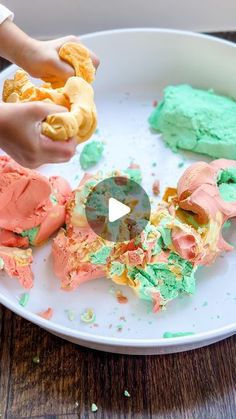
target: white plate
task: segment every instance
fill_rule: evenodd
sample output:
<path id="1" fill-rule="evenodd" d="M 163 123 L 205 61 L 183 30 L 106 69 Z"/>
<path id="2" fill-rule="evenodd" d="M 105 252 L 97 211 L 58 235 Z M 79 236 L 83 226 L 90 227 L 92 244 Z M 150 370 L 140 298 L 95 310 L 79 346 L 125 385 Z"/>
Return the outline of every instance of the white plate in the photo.
<path id="1" fill-rule="evenodd" d="M 95 87 L 99 118 L 99 133 L 93 138 L 100 138 L 106 142 L 105 155 L 101 162 L 92 172 L 101 169 L 105 172 L 114 168 L 126 168 L 132 159 L 142 167 L 145 188 L 151 195 L 151 186 L 154 178 L 151 173 L 161 180 L 162 191 L 166 185 L 175 185 L 182 172 L 191 162 L 201 159 L 201 156 L 184 153 L 174 154 L 164 146 L 163 139 L 149 131 L 147 119 L 153 108 L 153 101 L 161 98 L 162 90 L 166 85 L 176 83 L 189 83 L 197 87 L 216 89 L 218 92 L 236 97 L 236 49 L 233 44 L 204 36 L 185 32 L 151 29 L 139 29 L 104 32 L 92 34 L 83 37 L 83 41 L 101 57 L 101 65 L 97 74 Z M 50 242 L 47 245 L 34 251 L 35 286 L 30 292 L 30 301 L 25 309 L 18 304 L 19 297 L 23 291 L 16 280 L 1 276 L 0 285 L 0 302 L 18 314 L 53 333 L 78 344 L 102 350 L 130 354 L 157 354 L 181 351 L 206 345 L 234 334 L 236 330 L 236 290 L 235 271 L 236 267 L 235 252 L 222 256 L 211 268 L 201 268 L 197 274 L 197 293 L 192 297 L 186 296 L 169 304 L 167 311 L 156 314 L 150 313 L 150 306 L 136 298 L 130 290 L 124 287 L 122 291 L 128 298 L 128 303 L 122 305 L 117 302 L 114 291 L 120 287 L 114 285 L 106 279 L 94 281 L 83 285 L 76 291 L 69 293 L 60 290 L 59 282 L 52 273 L 50 250 Z M 75 186 L 77 182 L 74 177 L 82 177 L 82 172 L 79 165 L 79 153 L 82 147 L 78 147 L 78 153 L 70 163 L 44 167 L 39 170 L 45 174 L 63 175 Z M 80 319 L 80 314 L 88 307 L 92 307 L 96 313 L 96 324 L 84 324 Z M 161 338 L 165 331 L 178 332 L 196 332 L 191 336 L 168 339 Z M 55 310 L 51 321 L 43 320 L 35 314 L 50 307 Z M 76 313 L 76 321 L 70 322 L 65 313 L 65 309 L 73 309 Z M 13 66 L 1 73 L 1 79 L 11 76 L 17 68 Z M 236 230 L 226 231 L 230 241 L 236 243 Z M 184 168 L 178 168 L 178 163 L 185 158 Z M 153 162 L 157 163 L 157 167 L 152 167 Z"/>

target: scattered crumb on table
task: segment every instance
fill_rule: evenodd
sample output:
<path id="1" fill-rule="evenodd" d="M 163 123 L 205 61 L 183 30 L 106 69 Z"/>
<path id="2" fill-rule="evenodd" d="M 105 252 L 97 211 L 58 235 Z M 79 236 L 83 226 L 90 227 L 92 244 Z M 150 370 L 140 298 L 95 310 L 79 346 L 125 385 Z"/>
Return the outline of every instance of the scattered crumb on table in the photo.
<path id="1" fill-rule="evenodd" d="M 91 406 L 91 410 L 93 413 L 97 412 L 98 408 L 96 404 L 94 403 L 93 402 Z"/>

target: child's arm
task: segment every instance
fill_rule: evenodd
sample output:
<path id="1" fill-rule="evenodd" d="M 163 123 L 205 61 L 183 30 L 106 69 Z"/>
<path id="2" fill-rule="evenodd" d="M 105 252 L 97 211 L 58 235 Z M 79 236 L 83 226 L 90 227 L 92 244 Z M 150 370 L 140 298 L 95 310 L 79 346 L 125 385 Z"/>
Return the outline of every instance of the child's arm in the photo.
<path id="1" fill-rule="evenodd" d="M 38 78 L 50 78 L 62 81 L 64 82 L 67 78 L 74 75 L 74 71 L 72 67 L 59 58 L 58 52 L 61 46 L 66 42 L 70 41 L 75 42 L 79 42 L 78 38 L 72 35 L 54 40 L 46 41 L 39 41 L 32 38 L 27 35 L 20 29 L 8 18 L 0 26 L 0 56 L 1 56 L 16 64 L 25 70 L 32 76 Z M 91 52 L 91 57 L 96 68 L 99 64 L 98 58 Z"/>

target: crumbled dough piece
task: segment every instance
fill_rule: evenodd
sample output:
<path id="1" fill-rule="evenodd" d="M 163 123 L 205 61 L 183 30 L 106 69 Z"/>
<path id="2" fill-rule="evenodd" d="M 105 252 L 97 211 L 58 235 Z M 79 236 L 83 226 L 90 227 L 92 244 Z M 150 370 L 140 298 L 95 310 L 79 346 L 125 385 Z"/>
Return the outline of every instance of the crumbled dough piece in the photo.
<path id="1" fill-rule="evenodd" d="M 45 84 L 40 87 L 35 85 L 30 81 L 29 76 L 24 70 L 17 70 L 12 80 L 7 80 L 4 82 L 3 93 L 3 101 L 9 103 L 19 102 L 40 101 L 46 101 L 54 103 L 63 106 L 67 107 L 69 110 L 70 104 L 69 99 L 65 95 L 61 89 L 52 89 L 50 84 Z"/>

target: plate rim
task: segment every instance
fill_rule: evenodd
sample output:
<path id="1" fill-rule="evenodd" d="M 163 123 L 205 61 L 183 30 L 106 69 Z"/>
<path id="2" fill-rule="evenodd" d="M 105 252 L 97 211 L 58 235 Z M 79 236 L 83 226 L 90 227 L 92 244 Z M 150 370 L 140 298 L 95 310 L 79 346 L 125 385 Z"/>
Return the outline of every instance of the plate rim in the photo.
<path id="1" fill-rule="evenodd" d="M 170 338 L 166 339 L 162 337 L 149 339 L 133 338 L 119 338 L 90 333 L 70 328 L 59 324 L 50 320 L 46 320 L 11 301 L 10 299 L 0 292 L 0 303 L 18 315 L 50 332 L 68 337 L 74 338 L 82 342 L 88 342 L 109 346 L 140 348 L 164 348 L 182 347 L 186 345 L 196 345 L 208 341 L 220 339 L 227 335 L 232 335 L 236 333 L 236 321 L 221 327 L 205 332 L 198 332 L 192 335 Z M 94 37 L 107 36 L 115 34 L 134 33 L 159 33 L 176 35 L 180 35 L 208 40 L 214 43 L 225 45 L 236 49 L 236 44 L 230 41 L 218 38 L 211 35 L 195 32 L 175 29 L 161 28 L 152 28 L 139 27 L 135 28 L 129 28 L 115 29 L 93 32 L 79 36 L 80 41 L 86 41 Z M 1 77 L 4 78 L 11 74 L 13 70 L 19 68 L 14 63 L 1 72 Z"/>
<path id="2" fill-rule="evenodd" d="M 7 297 L 0 293 L 0 303 L 18 315 L 31 322 L 45 329 L 53 331 L 56 334 L 61 334 L 68 337 L 72 337 L 84 342 L 88 342 L 111 346 L 125 346 L 141 348 L 166 347 L 181 346 L 187 344 L 195 344 L 227 335 L 234 334 L 236 333 L 236 323 L 232 323 L 226 326 L 219 327 L 206 332 L 201 332 L 191 335 L 179 337 L 168 338 L 168 339 L 162 337 L 160 338 L 146 339 L 139 338 L 135 339 L 110 337 L 97 334 L 93 334 L 64 326 L 50 320 L 43 319 L 37 314 L 33 313 L 26 309 L 16 305 L 16 303 L 10 301 Z"/>

